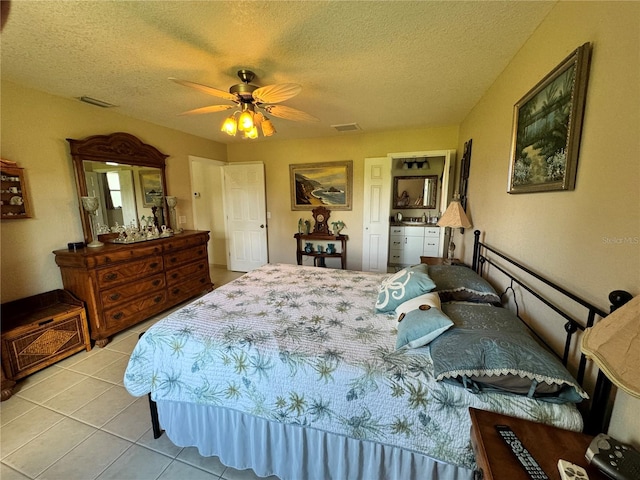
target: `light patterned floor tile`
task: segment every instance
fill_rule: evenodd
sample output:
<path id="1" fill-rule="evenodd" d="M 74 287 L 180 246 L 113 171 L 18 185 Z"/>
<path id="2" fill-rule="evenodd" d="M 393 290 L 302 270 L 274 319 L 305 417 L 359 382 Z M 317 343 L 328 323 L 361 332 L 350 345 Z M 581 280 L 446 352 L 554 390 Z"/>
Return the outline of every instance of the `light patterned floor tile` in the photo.
<path id="1" fill-rule="evenodd" d="M 114 386 L 110 383 L 89 377 L 85 377 L 83 380 L 44 402 L 43 405 L 62 413 L 66 414 L 70 414 L 87 404 Z"/>
<path id="2" fill-rule="evenodd" d="M 3 425 L 26 413 L 37 406 L 36 404 L 30 401 L 14 395 L 11 398 L 0 403 L 0 425 Z"/>
<path id="3" fill-rule="evenodd" d="M 128 364 L 129 359 L 129 355 L 126 355 L 102 369 L 93 374 L 92 376 L 110 383 L 118 385 L 123 386 L 124 373 Z"/>
<path id="4" fill-rule="evenodd" d="M 167 467 L 172 461 L 172 459 L 138 445 L 133 445 L 101 474 L 97 478 L 97 480 L 155 480 Z"/>
<path id="5" fill-rule="evenodd" d="M 100 428 L 121 412 L 128 406 L 135 401 L 135 397 L 133 397 L 122 387 L 114 385 L 91 402 L 71 414 L 71 417 Z"/>
<path id="6" fill-rule="evenodd" d="M 130 355 L 138 341 L 139 335 L 137 332 L 132 332 L 128 331 L 125 333 L 121 334 L 113 339 L 105 348 L 107 350 L 111 350 Z"/>
<path id="7" fill-rule="evenodd" d="M 109 432 L 129 440 L 135 442 L 143 436 L 149 428 L 151 421 L 148 399 L 144 396 L 137 399 L 114 418 L 102 427 L 102 429 Z"/>
<path id="8" fill-rule="evenodd" d="M 81 374 L 63 369 L 58 369 L 55 373 L 33 385 L 25 388 L 21 387 L 15 395 L 37 403 L 42 403 L 56 395 L 61 391 L 74 385 L 86 378 L 86 376 Z"/>
<path id="9" fill-rule="evenodd" d="M 88 375 L 92 375 L 109 365 L 128 356 L 119 352 L 111 351 L 113 350 L 102 349 L 101 351 L 84 359 L 79 362 L 67 367 L 70 370 Z"/>
<path id="10" fill-rule="evenodd" d="M 12 469 L 4 464 L 0 464 L 0 478 L 3 480 L 29 480 L 29 477 L 26 476 Z"/>
<path id="11" fill-rule="evenodd" d="M 37 480 L 53 480 L 72 479 L 93 480 L 122 455 L 132 444 L 125 440 L 105 432 L 97 431 L 96 432 L 52 465 L 39 476 Z"/>
<path id="12" fill-rule="evenodd" d="M 69 418 L 64 419 L 5 458 L 2 461 L 15 469 L 34 478 L 95 432 L 94 428 Z"/>
<path id="13" fill-rule="evenodd" d="M 158 479 L 159 480 L 174 480 L 178 479 L 199 480 L 219 480 L 219 476 L 205 471 L 182 462 L 178 461 L 173 461 Z"/>
<path id="14" fill-rule="evenodd" d="M 147 431 L 136 443 L 173 458 L 177 457 L 182 450 L 182 447 L 179 447 L 173 444 L 166 434 L 161 435 L 158 439 L 153 439 L 153 431 L 151 427 Z"/>
<path id="15" fill-rule="evenodd" d="M 36 406 L 27 413 L 2 426 L 0 438 L 0 452 L 3 458 L 32 440 L 39 435 L 63 419 L 62 415 L 40 406 Z"/>

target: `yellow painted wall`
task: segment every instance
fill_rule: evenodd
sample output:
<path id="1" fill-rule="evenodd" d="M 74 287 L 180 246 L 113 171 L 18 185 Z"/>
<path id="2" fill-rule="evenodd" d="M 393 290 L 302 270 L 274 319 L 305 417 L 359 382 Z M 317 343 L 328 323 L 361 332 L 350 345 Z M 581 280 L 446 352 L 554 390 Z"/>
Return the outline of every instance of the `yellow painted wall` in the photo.
<path id="1" fill-rule="evenodd" d="M 559 2 L 460 126 L 459 152 L 465 140 L 473 139 L 468 208 L 474 227 L 486 232 L 485 241 L 520 259 L 564 287 L 608 311 L 607 293 L 615 289 L 625 289 L 638 296 L 640 291 L 640 2 Z M 506 193 L 508 176 L 513 105 L 573 50 L 585 42 L 592 42 L 593 50 L 576 186 L 575 191 L 512 195 Z M 612 433 L 622 439 L 640 445 L 640 400 L 620 396 L 612 421 Z M 464 251 L 467 262 L 471 256 L 472 235 L 465 234 Z"/>
<path id="2" fill-rule="evenodd" d="M 311 211 L 291 211 L 289 168 L 289 164 L 353 160 L 353 194 L 351 211 L 335 211 L 331 213 L 330 221 L 343 220 L 347 226 L 343 233 L 349 235 L 347 269 L 360 270 L 362 263 L 362 222 L 364 159 L 370 157 L 383 157 L 390 153 L 429 150 L 455 149 L 458 139 L 458 127 L 441 127 L 391 132 L 348 134 L 339 137 L 285 141 L 279 141 L 273 137 L 267 141 L 229 145 L 228 158 L 229 162 L 252 161 L 263 161 L 265 166 L 267 210 L 272 215 L 268 221 L 269 261 L 296 264 L 294 235 L 297 231 L 298 218 L 312 219 Z"/>
<path id="3" fill-rule="evenodd" d="M 66 248 L 67 242 L 83 240 L 73 169 L 66 138 L 83 138 L 87 136 L 122 131 L 132 134 L 170 156 L 167 160 L 167 188 L 170 193 L 178 197 L 177 214 L 187 216 L 187 222 L 183 227 L 192 228 L 192 215 L 188 155 L 226 160 L 226 146 L 215 142 L 120 115 L 115 110 L 107 110 L 19 86 L 10 82 L 2 82 L 0 119 L 2 128 L 0 151 L 2 158 L 14 161 L 25 169 L 34 219 L 3 220 L 0 226 L 0 282 L 1 301 L 5 302 L 62 287 L 59 269 L 55 264 L 53 250 Z"/>

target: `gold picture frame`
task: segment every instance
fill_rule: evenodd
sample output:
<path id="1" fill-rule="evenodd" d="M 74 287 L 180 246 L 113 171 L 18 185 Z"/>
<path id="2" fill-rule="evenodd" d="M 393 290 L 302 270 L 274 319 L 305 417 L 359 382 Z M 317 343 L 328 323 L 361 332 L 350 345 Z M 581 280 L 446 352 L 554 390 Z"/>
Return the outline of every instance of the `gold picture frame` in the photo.
<path id="1" fill-rule="evenodd" d="M 353 160 L 344 161 L 298 164 L 290 164 L 291 210 L 311 210 L 320 206 L 324 206 L 332 210 L 352 210 L 352 202 Z"/>
<path id="2" fill-rule="evenodd" d="M 526 193 L 561 190 L 574 190 L 575 184 L 581 133 L 586 97 L 591 48 L 590 43 L 585 43 L 569 55 L 520 100 L 515 105 L 510 160 L 508 193 Z"/>

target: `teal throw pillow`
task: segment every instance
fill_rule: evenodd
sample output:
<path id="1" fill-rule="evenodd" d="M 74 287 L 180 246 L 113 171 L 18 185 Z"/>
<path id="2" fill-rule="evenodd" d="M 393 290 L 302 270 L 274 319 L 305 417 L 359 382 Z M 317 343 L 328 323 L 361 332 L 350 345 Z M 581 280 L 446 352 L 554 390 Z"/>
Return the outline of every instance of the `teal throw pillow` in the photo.
<path id="1" fill-rule="evenodd" d="M 436 286 L 427 273 L 427 267 L 424 263 L 415 266 L 406 268 L 388 277 L 381 283 L 375 307 L 377 312 L 390 312 L 395 310 L 397 306 L 406 301 L 433 290 Z"/>
<path id="2" fill-rule="evenodd" d="M 443 312 L 436 308 L 425 305 L 424 310 L 419 308 L 400 315 L 397 332 L 396 350 L 422 347 L 428 344 L 451 327 L 453 323 Z"/>

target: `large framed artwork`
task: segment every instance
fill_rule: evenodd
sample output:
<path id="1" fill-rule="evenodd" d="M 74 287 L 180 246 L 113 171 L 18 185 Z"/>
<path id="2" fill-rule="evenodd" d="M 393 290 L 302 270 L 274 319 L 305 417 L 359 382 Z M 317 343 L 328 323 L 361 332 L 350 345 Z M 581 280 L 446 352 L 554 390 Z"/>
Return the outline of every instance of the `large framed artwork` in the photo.
<path id="1" fill-rule="evenodd" d="M 326 206 L 333 210 L 352 210 L 352 193 L 353 161 L 343 161 L 303 164 L 290 164 L 291 210 L 311 210 L 319 206 Z"/>
<path id="2" fill-rule="evenodd" d="M 510 163 L 508 193 L 524 193 L 574 189 L 588 79 L 591 47 L 589 42 L 579 47 L 556 67 L 519 101 L 515 104 Z"/>
<path id="3" fill-rule="evenodd" d="M 139 174 L 140 185 L 142 190 L 143 202 L 144 207 L 149 208 L 154 207 L 154 198 L 162 197 L 164 195 L 163 190 L 161 174 L 153 171 L 140 171 Z"/>

